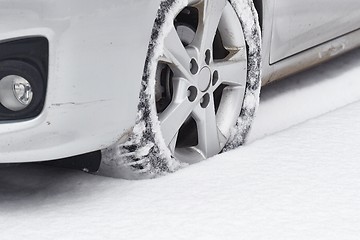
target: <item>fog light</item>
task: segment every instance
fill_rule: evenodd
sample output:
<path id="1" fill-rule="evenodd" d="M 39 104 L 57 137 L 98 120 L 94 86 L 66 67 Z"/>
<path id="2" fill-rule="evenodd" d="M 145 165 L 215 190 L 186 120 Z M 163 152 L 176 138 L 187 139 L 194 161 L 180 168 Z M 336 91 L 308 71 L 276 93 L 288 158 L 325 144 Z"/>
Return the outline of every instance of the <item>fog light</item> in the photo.
<path id="1" fill-rule="evenodd" d="M 49 43 L 47 39 L 42 37 L 33 37 L 29 38 L 10 40 L 3 40 L 0 44 L 0 125 L 4 122 L 23 121 L 32 119 L 40 115 L 44 108 L 47 89 L 48 63 L 49 55 Z"/>
<path id="2" fill-rule="evenodd" d="M 20 111 L 24 109 L 30 105 L 32 101 L 33 97 L 33 93 L 31 84 L 24 78 L 20 76 L 14 75 L 8 75 L 0 80 L 0 103 L 6 108 L 12 111 Z"/>

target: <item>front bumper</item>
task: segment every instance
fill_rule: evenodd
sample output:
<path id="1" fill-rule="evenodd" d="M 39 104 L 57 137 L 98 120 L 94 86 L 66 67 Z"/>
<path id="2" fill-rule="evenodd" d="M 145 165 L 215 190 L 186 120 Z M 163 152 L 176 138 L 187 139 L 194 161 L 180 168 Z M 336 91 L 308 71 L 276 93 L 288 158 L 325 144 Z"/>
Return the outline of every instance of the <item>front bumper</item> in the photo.
<path id="1" fill-rule="evenodd" d="M 95 0 L 34 1 L 24 0 L 18 1 L 6 0 L 0 2 L 0 42 L 27 37 L 40 36 L 47 38 L 49 42 L 49 67 L 47 93 L 43 111 L 36 118 L 24 121 L 16 121 L 0 122 L 0 163 L 39 161 L 57 159 L 102 149 L 112 144 L 119 139 L 122 134 L 133 125 L 136 115 L 139 91 L 148 44 L 159 1 L 140 0 L 136 1 L 116 0 L 107 1 Z"/>

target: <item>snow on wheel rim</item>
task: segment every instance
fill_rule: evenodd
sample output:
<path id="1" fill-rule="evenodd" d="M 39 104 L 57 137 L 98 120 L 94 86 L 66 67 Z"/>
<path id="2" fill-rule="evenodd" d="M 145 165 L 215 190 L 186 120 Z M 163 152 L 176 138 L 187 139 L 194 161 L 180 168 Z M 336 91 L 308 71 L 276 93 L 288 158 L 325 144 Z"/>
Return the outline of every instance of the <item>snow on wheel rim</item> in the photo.
<path id="1" fill-rule="evenodd" d="M 133 129 L 123 136 L 118 143 L 102 151 L 102 160 L 99 174 L 115 177 L 131 179 L 137 179 L 150 178 L 160 176 L 170 172 L 173 172 L 187 165 L 174 158 L 161 133 L 161 126 L 158 116 L 156 102 L 156 82 L 159 59 L 164 55 L 164 42 L 174 25 L 174 20 L 180 11 L 187 6 L 192 5 L 199 2 L 199 0 L 162 0 L 154 25 L 144 69 L 136 122 Z M 257 14 L 254 6 L 252 0 L 229 0 L 239 19 L 243 30 L 247 48 L 247 77 L 243 105 L 241 109 L 240 116 L 237 120 L 235 126 L 231 129 L 229 138 L 223 150 L 223 152 L 237 147 L 244 143 L 246 135 L 249 131 L 255 112 L 258 102 L 261 84 L 260 79 L 260 65 L 261 61 L 260 54 L 260 46 L 261 42 L 260 31 Z M 184 32 L 184 41 L 191 42 L 191 28 L 183 28 Z M 191 62 L 194 66 L 193 71 L 198 71 L 195 60 Z M 191 88 L 189 97 L 192 99 L 194 94 Z M 207 58 L 208 54 L 204 56 Z"/>
<path id="2" fill-rule="evenodd" d="M 230 135 L 230 131 L 237 121 L 242 105 L 246 85 L 247 69 L 247 53 L 241 25 L 237 15 L 230 3 L 226 0 L 199 0 L 193 1 L 180 11 L 174 19 L 174 23 L 164 40 L 163 53 L 158 62 L 155 87 L 157 111 L 163 138 L 172 155 L 182 162 L 194 163 L 213 156 L 219 153 L 228 141 Z"/>

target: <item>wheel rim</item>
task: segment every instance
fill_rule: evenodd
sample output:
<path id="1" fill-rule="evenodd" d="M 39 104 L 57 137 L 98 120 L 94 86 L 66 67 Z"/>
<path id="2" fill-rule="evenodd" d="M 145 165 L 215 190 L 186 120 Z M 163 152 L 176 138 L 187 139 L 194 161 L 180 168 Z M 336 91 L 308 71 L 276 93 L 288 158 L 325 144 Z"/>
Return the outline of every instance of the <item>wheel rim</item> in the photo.
<path id="1" fill-rule="evenodd" d="M 164 54 L 158 61 L 155 90 L 157 111 L 163 138 L 173 156 L 182 161 L 192 163 L 211 157 L 220 152 L 230 137 L 231 129 L 235 124 L 241 110 L 246 85 L 247 65 L 247 56 L 245 42 L 241 26 L 235 11 L 227 0 L 194 0 L 174 18 L 174 24 L 164 42 Z"/>

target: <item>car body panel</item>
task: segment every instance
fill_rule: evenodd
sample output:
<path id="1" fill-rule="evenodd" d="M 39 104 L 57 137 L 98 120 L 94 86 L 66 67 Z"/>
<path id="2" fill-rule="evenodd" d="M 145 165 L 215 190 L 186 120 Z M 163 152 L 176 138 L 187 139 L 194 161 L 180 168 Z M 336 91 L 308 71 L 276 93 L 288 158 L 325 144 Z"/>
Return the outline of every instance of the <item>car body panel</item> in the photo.
<path id="1" fill-rule="evenodd" d="M 360 1 L 356 0 L 344 0 L 340 1 L 328 0 L 320 0 L 316 1 L 310 0 L 274 0 L 274 6 L 272 26 L 270 64 L 271 64 L 315 46 L 353 31 L 360 28 Z"/>
<path id="2" fill-rule="evenodd" d="M 282 59 L 274 63 L 272 63 L 273 54 L 277 54 L 277 48 L 273 47 L 272 43 L 274 32 L 273 26 L 276 18 L 275 12 L 276 0 L 268 1 L 256 0 L 258 6 L 261 11 L 259 14 L 262 20 L 261 24 L 262 30 L 262 85 L 265 85 L 293 74 L 326 61 L 355 48 L 360 47 L 360 21 L 353 20 L 350 25 L 352 25 L 355 30 L 348 33 L 336 36 L 329 40 L 321 43 L 313 42 L 313 45 L 308 45 L 306 50 L 298 50 L 291 53 L 292 49 L 290 48 L 286 50 L 288 56 L 282 55 Z M 360 12 L 360 5 L 357 9 L 353 8 L 355 12 Z M 303 35 L 303 41 L 307 40 L 306 39 L 305 35 Z M 313 39 L 309 36 L 308 42 Z M 316 16 L 312 19 L 316 22 Z"/>

